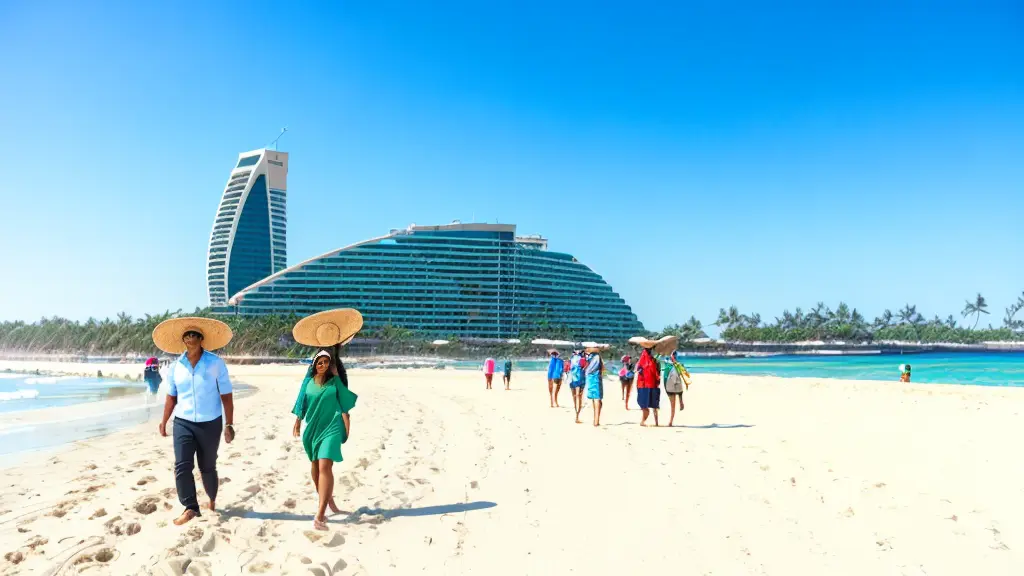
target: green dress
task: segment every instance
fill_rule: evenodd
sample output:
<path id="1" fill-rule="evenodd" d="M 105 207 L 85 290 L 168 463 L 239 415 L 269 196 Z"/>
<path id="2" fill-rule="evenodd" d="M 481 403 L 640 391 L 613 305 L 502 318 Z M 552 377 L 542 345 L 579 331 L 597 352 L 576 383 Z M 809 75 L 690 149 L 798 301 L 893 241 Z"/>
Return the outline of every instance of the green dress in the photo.
<path id="1" fill-rule="evenodd" d="M 307 377 L 303 381 L 292 412 L 299 418 L 305 420 L 306 426 L 302 439 L 305 451 L 310 460 L 329 459 L 335 462 L 342 462 L 341 445 L 347 440 L 345 427 L 341 415 L 349 412 L 355 405 L 358 396 L 345 387 L 337 376 L 333 376 L 321 386 L 311 377 Z"/>

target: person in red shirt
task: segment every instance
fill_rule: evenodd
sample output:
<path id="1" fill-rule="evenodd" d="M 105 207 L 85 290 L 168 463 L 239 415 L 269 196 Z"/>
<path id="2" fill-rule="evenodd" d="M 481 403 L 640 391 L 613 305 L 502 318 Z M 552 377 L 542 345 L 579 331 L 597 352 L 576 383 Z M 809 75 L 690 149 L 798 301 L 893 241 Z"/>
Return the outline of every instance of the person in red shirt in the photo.
<path id="1" fill-rule="evenodd" d="M 649 414 L 653 410 L 655 426 L 659 426 L 658 411 L 660 404 L 660 372 L 657 360 L 654 357 L 649 348 L 644 348 L 636 365 L 636 375 L 637 401 L 642 411 L 642 417 L 640 425 L 646 427 Z"/>

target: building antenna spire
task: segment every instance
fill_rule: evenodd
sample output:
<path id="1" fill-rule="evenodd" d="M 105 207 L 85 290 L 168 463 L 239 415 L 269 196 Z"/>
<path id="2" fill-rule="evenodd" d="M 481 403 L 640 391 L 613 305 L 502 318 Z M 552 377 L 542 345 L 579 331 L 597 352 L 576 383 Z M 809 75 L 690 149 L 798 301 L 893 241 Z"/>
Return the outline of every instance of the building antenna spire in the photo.
<path id="1" fill-rule="evenodd" d="M 279 135 L 268 145 L 268 148 L 272 147 L 276 152 L 278 142 L 283 135 L 288 131 L 288 127 L 283 127 Z"/>

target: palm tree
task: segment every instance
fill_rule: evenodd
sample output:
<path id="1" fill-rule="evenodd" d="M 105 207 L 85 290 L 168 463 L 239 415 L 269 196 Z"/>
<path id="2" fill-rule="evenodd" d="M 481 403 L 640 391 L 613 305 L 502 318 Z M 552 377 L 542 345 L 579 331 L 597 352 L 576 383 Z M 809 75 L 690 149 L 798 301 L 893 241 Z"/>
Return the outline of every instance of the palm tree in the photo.
<path id="1" fill-rule="evenodd" d="M 714 325 L 719 326 L 724 326 L 728 329 L 739 325 L 743 323 L 745 319 L 745 316 L 739 313 L 737 306 L 730 306 L 729 310 L 720 309 L 718 317 Z"/>
<path id="2" fill-rule="evenodd" d="M 874 322 L 874 328 L 879 329 L 888 327 L 892 324 L 893 318 L 893 313 L 888 309 L 886 309 L 881 316 L 876 318 Z"/>
<path id="3" fill-rule="evenodd" d="M 978 292 L 975 302 L 966 301 L 966 305 L 962 312 L 962 316 L 966 318 L 967 316 L 974 315 L 976 320 L 972 330 L 976 328 L 982 314 L 991 314 L 987 309 L 988 306 L 983 296 Z"/>
<path id="4" fill-rule="evenodd" d="M 920 316 L 917 312 L 916 305 L 912 305 L 906 304 L 905 307 L 898 311 L 899 324 L 910 324 L 915 325 L 921 322 Z"/>

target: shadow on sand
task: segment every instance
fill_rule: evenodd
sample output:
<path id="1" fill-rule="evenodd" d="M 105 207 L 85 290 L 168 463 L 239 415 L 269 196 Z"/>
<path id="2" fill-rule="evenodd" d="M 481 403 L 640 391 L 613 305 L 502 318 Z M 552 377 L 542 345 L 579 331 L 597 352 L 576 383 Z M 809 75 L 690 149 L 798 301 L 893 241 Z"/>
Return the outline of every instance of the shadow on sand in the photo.
<path id="1" fill-rule="evenodd" d="M 652 423 L 647 427 L 654 429 L 663 428 L 667 429 L 674 428 L 705 429 L 721 429 L 744 428 L 754 427 L 756 425 L 746 424 L 721 424 L 715 423 L 703 425 L 675 425 L 671 427 L 664 425 L 656 427 Z M 607 424 L 607 426 L 626 426 L 630 425 L 640 427 L 638 422 L 633 421 L 631 422 L 622 422 L 614 424 Z"/>
<path id="2" fill-rule="evenodd" d="M 450 514 L 492 508 L 498 505 L 494 502 L 484 501 L 412 508 L 382 509 L 374 509 L 367 507 L 362 507 L 353 512 L 342 511 L 338 514 L 328 514 L 328 520 L 344 524 L 378 524 L 399 517 L 414 517 Z M 227 508 L 220 513 L 221 518 L 241 518 L 284 521 L 312 521 L 313 514 L 297 514 L 285 512 L 269 512 L 249 511 L 238 508 Z"/>

